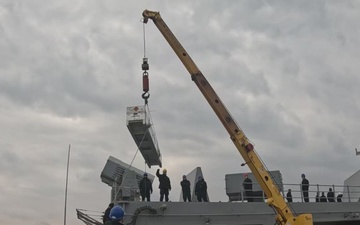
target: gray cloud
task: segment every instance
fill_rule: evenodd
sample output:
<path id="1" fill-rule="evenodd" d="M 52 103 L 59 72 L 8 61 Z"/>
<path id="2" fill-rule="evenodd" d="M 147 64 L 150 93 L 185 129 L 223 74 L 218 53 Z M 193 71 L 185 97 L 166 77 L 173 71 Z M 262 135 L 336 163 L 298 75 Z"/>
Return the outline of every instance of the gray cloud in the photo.
<path id="1" fill-rule="evenodd" d="M 68 204 L 68 223 L 83 224 L 75 216 L 75 208 L 89 209 L 101 213 L 107 206 L 110 196 L 110 187 L 100 182 L 100 174 L 110 154 L 130 164 L 137 149 L 126 127 L 126 106 L 142 105 L 141 65 L 144 54 L 141 14 L 144 9 L 160 11 L 162 16 L 212 85 L 235 119 L 255 146 L 262 159 L 271 170 L 281 169 L 285 183 L 300 183 L 300 173 L 306 173 L 311 183 L 340 184 L 358 169 L 358 158 L 354 157 L 354 147 L 358 147 L 358 133 L 360 108 L 358 83 L 359 33 L 357 29 L 359 3 L 352 1 L 337 2 L 333 1 L 274 1 L 270 2 L 256 1 L 178 1 L 169 3 L 160 1 L 128 3 L 117 1 L 35 1 L 28 2 L 7 0 L 0 3 L 0 123 L 2 127 L 0 134 L 0 187 L 1 193 L 0 224 L 61 224 L 63 219 L 66 166 L 68 145 L 71 144 Z M 224 176 L 228 173 L 246 172 L 249 168 L 239 167 L 243 161 L 224 129 L 182 65 L 151 21 L 146 27 L 146 52 L 150 65 L 150 93 L 149 106 L 163 157 L 163 165 L 168 169 L 173 185 L 171 200 L 178 201 L 180 177 L 200 165 L 209 186 L 211 201 L 227 201 L 224 189 Z M 157 168 L 147 168 L 138 152 L 132 165 L 153 174 Z M 159 194 L 155 191 L 151 199 L 157 199 Z"/>

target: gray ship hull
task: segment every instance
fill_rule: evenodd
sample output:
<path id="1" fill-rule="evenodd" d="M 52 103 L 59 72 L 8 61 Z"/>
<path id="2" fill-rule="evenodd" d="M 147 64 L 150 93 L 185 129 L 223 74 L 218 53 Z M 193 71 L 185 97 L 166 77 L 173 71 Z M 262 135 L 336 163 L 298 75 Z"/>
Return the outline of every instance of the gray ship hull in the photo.
<path id="1" fill-rule="evenodd" d="M 228 202 L 209 202 L 203 203 L 193 202 L 189 203 L 181 202 L 120 202 L 124 208 L 126 213 L 124 220 L 124 224 L 148 225 L 171 225 L 190 224 L 194 225 L 201 224 L 252 225 L 275 225 L 275 213 L 266 203 Z M 356 225 L 360 224 L 360 202 L 318 203 L 289 203 L 296 214 L 309 213 L 313 214 L 314 225 L 321 225 L 325 224 L 334 225 Z"/>

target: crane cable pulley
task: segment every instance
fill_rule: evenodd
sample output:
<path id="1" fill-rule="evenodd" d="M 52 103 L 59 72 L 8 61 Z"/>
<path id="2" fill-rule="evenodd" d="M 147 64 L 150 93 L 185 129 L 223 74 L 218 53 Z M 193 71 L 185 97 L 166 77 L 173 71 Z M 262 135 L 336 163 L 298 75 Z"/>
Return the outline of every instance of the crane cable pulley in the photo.
<path id="1" fill-rule="evenodd" d="M 150 97 L 149 88 L 149 75 L 147 71 L 149 70 L 148 58 L 146 56 L 146 50 L 145 33 L 145 25 L 143 22 L 143 31 L 144 49 L 144 54 L 142 66 L 143 74 L 143 88 L 144 94 L 143 92 L 142 97 L 145 101 L 145 105 L 149 104 L 148 103 L 148 98 Z"/>

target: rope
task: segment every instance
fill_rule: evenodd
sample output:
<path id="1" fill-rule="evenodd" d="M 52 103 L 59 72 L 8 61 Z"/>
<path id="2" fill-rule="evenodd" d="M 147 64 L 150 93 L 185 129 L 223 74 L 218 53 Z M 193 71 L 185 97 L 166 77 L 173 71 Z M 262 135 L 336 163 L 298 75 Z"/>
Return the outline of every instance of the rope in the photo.
<path id="1" fill-rule="evenodd" d="M 126 176 L 128 172 L 132 166 L 133 162 L 134 161 L 137 154 L 144 140 L 145 136 L 149 129 L 150 128 L 148 128 L 145 133 L 143 137 L 142 138 L 142 139 L 132 160 L 129 166 L 125 172 L 123 176 L 123 177 L 127 177 Z M 122 190 L 123 184 L 123 183 L 122 181 L 118 191 L 116 193 L 114 197 L 115 199 L 113 200 L 116 200 L 117 194 L 118 196 L 120 190 Z"/>

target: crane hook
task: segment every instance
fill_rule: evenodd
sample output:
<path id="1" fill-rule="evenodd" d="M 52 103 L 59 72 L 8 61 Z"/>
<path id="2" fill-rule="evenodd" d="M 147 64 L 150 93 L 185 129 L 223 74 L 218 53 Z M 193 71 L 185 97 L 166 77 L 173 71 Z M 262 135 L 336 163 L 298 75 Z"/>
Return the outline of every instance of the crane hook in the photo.
<path id="1" fill-rule="evenodd" d="M 142 97 L 145 101 L 145 105 L 148 104 L 148 98 L 150 97 L 150 93 L 148 92 L 144 92 L 142 95 Z"/>

